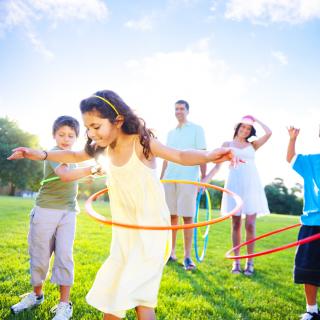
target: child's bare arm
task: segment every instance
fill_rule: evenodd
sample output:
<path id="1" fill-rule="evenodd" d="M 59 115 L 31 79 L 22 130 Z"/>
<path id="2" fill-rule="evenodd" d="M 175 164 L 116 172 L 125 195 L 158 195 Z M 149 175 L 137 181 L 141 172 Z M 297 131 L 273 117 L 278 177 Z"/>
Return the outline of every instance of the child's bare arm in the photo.
<path id="1" fill-rule="evenodd" d="M 233 152 L 230 148 L 218 148 L 214 150 L 209 151 L 201 150 L 179 150 L 165 146 L 155 139 L 152 139 L 150 142 L 151 151 L 154 156 L 162 158 L 169 161 L 188 166 L 203 164 L 208 162 L 221 163 L 225 161 L 237 161 L 237 160 Z"/>
<path id="2" fill-rule="evenodd" d="M 165 173 L 168 163 L 168 161 L 166 160 L 164 160 L 162 165 L 161 176 L 160 174 L 160 179 L 163 179 L 163 177 Z"/>
<path id="3" fill-rule="evenodd" d="M 201 179 L 201 182 L 205 183 L 209 183 L 218 171 L 220 170 L 221 164 L 216 164 L 210 171 L 206 176 Z M 230 142 L 224 142 L 222 145 L 223 148 L 228 148 L 230 146 Z"/>
<path id="4" fill-rule="evenodd" d="M 201 163 L 200 168 L 201 179 L 205 178 L 207 169 L 207 164 L 205 163 L 206 164 L 202 164 Z"/>
<path id="5" fill-rule="evenodd" d="M 74 169 L 70 169 L 67 164 L 60 164 L 55 170 L 56 175 L 60 177 L 61 181 L 66 182 L 77 180 L 81 178 L 86 177 L 92 174 L 92 170 L 93 168 L 97 168 L 98 166 L 79 167 L 79 168 Z"/>
<path id="6" fill-rule="evenodd" d="M 286 129 L 288 129 L 289 137 L 289 141 L 287 150 L 287 154 L 286 161 L 290 163 L 292 159 L 296 154 L 295 148 L 296 140 L 299 134 L 300 129 L 298 129 L 292 126 L 291 126 Z"/>
<path id="7" fill-rule="evenodd" d="M 221 166 L 221 164 L 216 164 L 210 171 L 201 181 L 203 183 L 209 183 L 212 179 L 214 175 L 218 172 Z"/>
<path id="8" fill-rule="evenodd" d="M 84 150 L 80 151 L 60 150 L 55 151 L 51 151 L 37 150 L 25 147 L 19 147 L 14 149 L 12 155 L 7 158 L 9 160 L 16 160 L 25 158 L 32 160 L 50 160 L 56 162 L 71 163 L 75 163 L 85 161 L 93 158 L 87 154 Z"/>

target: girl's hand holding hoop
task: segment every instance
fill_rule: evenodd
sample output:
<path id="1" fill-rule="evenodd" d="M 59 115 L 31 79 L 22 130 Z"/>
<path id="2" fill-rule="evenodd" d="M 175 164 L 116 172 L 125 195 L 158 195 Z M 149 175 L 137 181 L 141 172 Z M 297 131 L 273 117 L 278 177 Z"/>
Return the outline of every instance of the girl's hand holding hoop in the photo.
<path id="1" fill-rule="evenodd" d="M 19 147 L 12 150 L 14 152 L 6 159 L 9 160 L 17 160 L 27 158 L 25 159 L 36 160 L 45 160 L 47 156 L 47 152 L 45 151 L 39 150 L 35 150 L 30 148 L 24 147 Z"/>

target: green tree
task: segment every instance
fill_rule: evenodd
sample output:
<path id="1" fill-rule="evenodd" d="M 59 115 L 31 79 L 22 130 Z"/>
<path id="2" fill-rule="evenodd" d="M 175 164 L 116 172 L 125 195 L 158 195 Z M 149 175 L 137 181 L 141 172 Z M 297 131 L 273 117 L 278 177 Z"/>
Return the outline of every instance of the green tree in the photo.
<path id="1" fill-rule="evenodd" d="M 280 178 L 276 178 L 273 182 L 265 187 L 265 190 L 268 201 L 268 204 L 271 212 L 276 213 L 284 214 L 299 215 L 302 213 L 303 201 L 301 197 L 302 191 L 302 186 L 299 184 L 297 184 L 289 190 L 284 184 L 284 180 Z"/>
<path id="2" fill-rule="evenodd" d="M 22 130 L 18 126 L 15 122 L 10 120 L 7 118 L 0 118 L 0 184 L 3 186 L 10 185 L 10 195 L 15 195 L 16 188 L 23 189 L 28 189 L 33 191 L 37 190 L 39 186 L 39 182 L 42 177 L 43 166 L 42 162 L 28 160 L 24 159 L 16 161 L 8 161 L 7 157 L 12 153 L 12 149 L 21 146 L 36 148 L 40 148 L 38 137 Z"/>
<path id="3" fill-rule="evenodd" d="M 212 207 L 216 209 L 220 209 L 222 196 L 222 192 L 221 191 L 210 188 L 208 188 L 208 191 L 210 195 L 210 199 L 211 201 Z M 209 183 L 220 187 L 223 187 L 224 185 L 224 181 L 220 180 L 213 180 Z M 202 208 L 206 208 L 206 202 L 205 195 L 202 195 L 200 202 L 200 207 Z"/>

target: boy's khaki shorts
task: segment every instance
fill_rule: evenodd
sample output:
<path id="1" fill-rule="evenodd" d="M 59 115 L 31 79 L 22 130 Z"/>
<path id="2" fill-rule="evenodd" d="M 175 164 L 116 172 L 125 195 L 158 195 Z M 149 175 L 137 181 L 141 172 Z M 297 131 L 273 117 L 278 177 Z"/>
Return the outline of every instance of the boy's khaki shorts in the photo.
<path id="1" fill-rule="evenodd" d="M 54 251 L 54 262 L 52 270 L 51 282 L 61 285 L 70 286 L 73 284 L 74 276 L 73 245 L 74 241 L 76 221 L 76 212 L 47 208 L 42 208 L 37 206 L 32 209 L 30 216 L 30 228 L 28 238 L 30 261 L 31 283 L 34 286 L 42 284 L 46 278 L 49 267 L 51 255 Z"/>

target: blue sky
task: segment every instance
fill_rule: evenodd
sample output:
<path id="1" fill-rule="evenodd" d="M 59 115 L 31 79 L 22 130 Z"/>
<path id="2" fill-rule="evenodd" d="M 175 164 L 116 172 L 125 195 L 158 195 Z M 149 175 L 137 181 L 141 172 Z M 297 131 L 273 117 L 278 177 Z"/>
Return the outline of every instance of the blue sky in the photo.
<path id="1" fill-rule="evenodd" d="M 301 135 L 297 147 L 300 152 L 320 152 L 320 141 L 318 135 L 320 119 L 320 76 L 319 67 L 320 45 L 320 0 L 238 0 L 214 1 L 180 0 L 154 1 L 54 0 L 2 0 L 0 4 L 0 105 L 1 115 L 16 120 L 23 129 L 39 135 L 44 147 L 51 147 L 50 128 L 53 121 L 58 115 L 69 114 L 81 119 L 78 107 L 80 100 L 101 89 L 113 89 L 146 120 L 149 126 L 155 129 L 159 138 L 165 141 L 167 131 L 176 125 L 173 112 L 175 100 L 182 99 L 189 101 L 191 107 L 189 119 L 200 124 L 204 127 L 209 148 L 217 147 L 232 137 L 234 124 L 245 114 L 252 114 L 270 126 L 274 132 L 270 142 L 257 152 L 257 164 L 264 183 L 268 183 L 278 176 L 283 177 L 289 185 L 300 180 L 285 163 L 287 139 L 286 126 L 292 124 L 301 127 Z M 217 177 L 224 178 L 227 166 Z"/>

